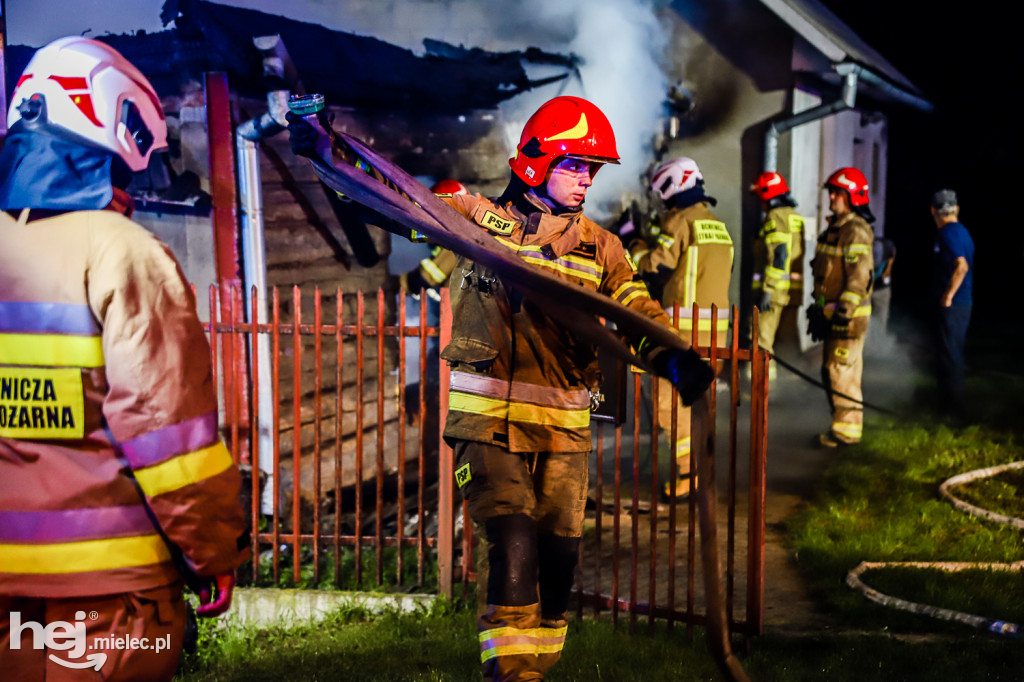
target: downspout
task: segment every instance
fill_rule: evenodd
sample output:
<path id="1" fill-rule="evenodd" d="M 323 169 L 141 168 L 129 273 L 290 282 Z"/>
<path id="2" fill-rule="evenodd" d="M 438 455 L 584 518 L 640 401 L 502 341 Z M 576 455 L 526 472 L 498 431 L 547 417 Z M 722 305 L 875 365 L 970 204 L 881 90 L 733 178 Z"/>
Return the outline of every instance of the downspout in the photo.
<path id="1" fill-rule="evenodd" d="M 844 76 L 841 96 L 838 100 L 803 111 L 785 119 L 771 123 L 765 137 L 763 171 L 776 171 L 778 160 L 778 139 L 782 133 L 796 127 L 854 107 L 855 104 L 860 67 L 855 67 L 848 69 L 842 67 L 847 65 L 839 65 L 835 68 Z"/>
<path id="2" fill-rule="evenodd" d="M 240 124 L 236 130 L 243 272 L 246 300 L 255 286 L 257 294 L 257 323 L 264 324 L 268 322 L 267 289 L 267 275 L 259 149 L 260 142 L 285 130 L 285 115 L 290 92 L 285 89 L 272 89 L 267 93 L 268 111 L 259 117 Z M 273 496 L 275 471 L 273 465 L 273 388 L 271 380 L 271 363 L 269 342 L 259 343 L 255 361 L 258 380 L 258 425 L 259 470 L 267 474 L 266 484 L 260 501 L 261 512 L 267 516 L 273 513 Z M 278 45 L 283 49 L 279 36 L 254 38 L 255 45 L 264 53 L 263 65 L 265 78 L 276 87 L 283 88 L 285 81 L 285 59 L 279 54 Z M 245 312 L 247 320 L 252 323 L 251 301 Z"/>
<path id="3" fill-rule="evenodd" d="M 784 132 L 801 125 L 854 107 L 856 99 L 858 83 L 862 81 L 879 89 L 895 100 L 924 112 L 930 111 L 933 107 L 930 102 L 899 87 L 880 77 L 868 69 L 853 63 L 846 62 L 835 65 L 835 70 L 844 78 L 840 99 L 801 112 L 783 120 L 772 122 L 765 136 L 763 171 L 777 171 L 778 138 Z"/>

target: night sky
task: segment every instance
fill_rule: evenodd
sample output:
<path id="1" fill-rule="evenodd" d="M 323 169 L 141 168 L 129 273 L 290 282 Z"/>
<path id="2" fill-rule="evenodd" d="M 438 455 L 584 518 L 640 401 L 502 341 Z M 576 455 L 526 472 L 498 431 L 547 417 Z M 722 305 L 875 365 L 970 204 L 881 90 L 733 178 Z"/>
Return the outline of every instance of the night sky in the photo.
<path id="1" fill-rule="evenodd" d="M 901 108 L 890 113 L 888 203 L 885 227 L 899 250 L 894 271 L 894 303 L 905 316 L 921 316 L 928 307 L 929 259 L 935 228 L 928 211 L 928 199 L 934 190 L 945 187 L 956 190 L 960 199 L 961 219 L 972 235 L 976 249 L 972 337 L 1002 331 L 1000 341 L 1019 352 L 1024 349 L 1019 333 L 1024 330 L 1019 310 L 1022 289 L 1019 280 L 1024 274 L 1024 230 L 1020 198 L 1024 196 L 1024 173 L 1018 124 L 1020 106 L 1012 103 L 1019 86 L 1019 31 L 993 11 L 970 10 L 990 3 L 938 3 L 915 5 L 914 15 L 893 14 L 898 4 L 876 0 L 849 2 L 823 0 L 826 5 L 913 82 L 937 107 L 930 115 Z"/>

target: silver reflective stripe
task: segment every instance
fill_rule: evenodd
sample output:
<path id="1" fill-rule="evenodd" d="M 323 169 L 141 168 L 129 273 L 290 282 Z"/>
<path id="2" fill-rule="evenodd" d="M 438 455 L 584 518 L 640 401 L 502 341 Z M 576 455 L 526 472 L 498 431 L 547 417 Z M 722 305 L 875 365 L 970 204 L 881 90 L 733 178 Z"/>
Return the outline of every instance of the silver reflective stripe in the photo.
<path id="1" fill-rule="evenodd" d="M 450 377 L 450 390 L 481 396 L 506 400 L 513 402 L 527 402 L 539 405 L 567 409 L 590 409 L 590 395 L 588 389 L 562 389 L 519 382 L 508 382 L 498 378 L 457 371 L 452 371 Z"/>

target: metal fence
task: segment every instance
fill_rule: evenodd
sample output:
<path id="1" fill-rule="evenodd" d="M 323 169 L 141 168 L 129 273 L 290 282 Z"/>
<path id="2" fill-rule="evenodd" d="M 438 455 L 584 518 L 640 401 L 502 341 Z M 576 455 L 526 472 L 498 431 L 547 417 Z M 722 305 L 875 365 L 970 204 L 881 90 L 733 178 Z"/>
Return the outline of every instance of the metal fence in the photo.
<path id="1" fill-rule="evenodd" d="M 421 589 L 436 573 L 436 591 L 449 597 L 475 580 L 473 532 L 454 490 L 452 453 L 440 437 L 447 406 L 448 369 L 437 357 L 450 335 L 451 315 L 447 289 L 442 289 L 439 310 L 423 296 L 410 307 L 405 296 L 292 289 L 284 296 L 275 288 L 264 305 L 259 296 L 211 288 L 209 325 L 214 376 L 221 394 L 224 432 L 234 459 L 252 474 L 247 489 L 254 559 L 246 577 L 254 584 L 373 585 L 402 590 Z M 629 408 L 624 423 L 595 422 L 590 491 L 576 592 L 577 612 L 627 619 L 632 632 L 643 615 L 652 629 L 657 619 L 697 626 L 707 621 L 700 592 L 695 498 L 659 502 L 659 480 L 675 475 L 673 457 L 659 458 L 658 420 L 644 394 L 656 403 L 658 386 L 648 375 L 627 372 L 623 395 Z M 740 349 L 738 311 L 731 309 L 731 331 L 698 350 L 722 371 L 717 381 L 729 389 L 711 392 L 711 413 L 726 446 L 713 437 L 710 454 L 717 464 L 728 617 L 734 630 L 759 635 L 763 618 L 767 398 L 767 352 L 754 348 Z M 749 363 L 751 375 L 748 394 L 740 363 Z"/>

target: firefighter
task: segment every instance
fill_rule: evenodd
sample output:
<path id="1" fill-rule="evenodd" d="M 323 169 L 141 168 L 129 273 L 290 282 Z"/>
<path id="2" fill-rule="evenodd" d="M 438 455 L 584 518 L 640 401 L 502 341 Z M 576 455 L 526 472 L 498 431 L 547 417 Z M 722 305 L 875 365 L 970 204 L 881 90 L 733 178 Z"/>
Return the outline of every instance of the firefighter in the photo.
<path id="1" fill-rule="evenodd" d="M 826 181 L 831 213 L 828 229 L 819 236 L 811 265 L 814 279 L 813 300 L 807 311 L 809 333 L 815 341 L 824 341 L 822 376 L 829 398 L 832 415 L 831 429 L 819 436 L 820 444 L 826 447 L 854 444 L 861 440 L 863 416 L 861 381 L 863 366 L 864 339 L 869 325 L 873 271 L 872 251 L 874 235 L 869 223 L 875 221 L 869 207 L 868 183 L 864 175 L 857 168 L 845 167 L 834 172 Z"/>
<path id="2" fill-rule="evenodd" d="M 452 277 L 451 298 L 453 324 L 451 342 L 440 354 L 450 364 L 449 412 L 443 436 L 455 451 L 455 478 L 474 523 L 484 528 L 490 568 L 487 584 L 487 608 L 477 621 L 484 678 L 491 680 L 539 680 L 559 658 L 567 632 L 567 609 L 576 566 L 587 495 L 588 461 L 592 443 L 589 413 L 598 385 L 596 348 L 509 286 L 493 270 L 459 255 Z M 582 215 L 584 199 L 601 165 L 619 162 L 612 127 L 600 109 L 581 97 L 559 96 L 542 105 L 526 123 L 510 167 L 510 182 L 501 196 L 492 200 L 472 193 L 443 199 L 514 254 L 567 282 L 594 290 L 668 325 L 670 320 L 652 299 L 617 237 Z M 713 374 L 696 352 L 652 345 L 639 338 L 629 338 L 636 351 L 676 385 L 689 405 L 711 384 Z M 314 128 L 290 114 L 293 150 L 305 156 L 316 152 Z M 358 162 L 349 151 L 335 147 L 335 161 Z"/>
<path id="3" fill-rule="evenodd" d="M 718 202 L 705 193 L 703 176 L 695 161 L 687 157 L 678 157 L 662 163 L 653 173 L 650 187 L 662 200 L 666 209 L 644 240 L 636 240 L 630 246 L 631 255 L 642 277 L 648 282 L 667 314 L 672 316 L 675 303 L 679 306 L 678 327 L 685 339 L 693 338 L 693 304 L 698 304 L 697 343 L 703 346 L 711 345 L 711 305 L 718 305 L 718 318 L 716 323 L 717 341 L 724 344 L 728 330 L 729 307 L 728 290 L 734 257 L 733 242 L 725 225 L 709 209 Z M 685 498 L 691 491 L 690 461 L 691 445 L 689 409 L 677 404 L 676 437 L 673 448 L 677 472 L 675 491 L 677 498 Z M 659 426 L 671 440 L 673 396 L 670 383 L 659 379 L 657 411 Z M 662 491 L 666 498 L 671 494 L 672 482 L 667 480 Z"/>
<path id="4" fill-rule="evenodd" d="M 759 308 L 758 346 L 774 354 L 774 341 L 785 308 L 801 305 L 803 286 L 804 218 L 795 211 L 796 204 L 782 175 L 771 170 L 760 174 L 750 190 L 762 200 L 762 208 L 766 215 L 755 245 L 755 272 L 753 276 L 752 288 L 755 304 Z M 774 359 L 769 364 L 769 380 L 777 377 Z"/>
<path id="5" fill-rule="evenodd" d="M 418 267 L 401 275 L 399 281 L 401 289 L 418 298 L 420 290 L 426 290 L 429 295 L 437 296 L 435 292 L 439 287 L 446 286 L 451 272 L 455 266 L 456 258 L 455 254 L 438 246 L 432 246 L 430 257 L 421 260 Z M 445 179 L 436 183 L 431 187 L 431 191 L 440 196 L 467 195 L 469 190 L 461 182 L 451 179 Z"/>
<path id="6" fill-rule="evenodd" d="M 130 219 L 133 203 L 124 189 L 133 171 L 145 170 L 153 152 L 166 146 L 167 128 L 157 95 L 147 79 L 116 51 L 96 40 L 70 36 L 46 45 L 33 56 L 15 89 L 8 115 L 9 134 L 0 158 L 0 420 L 0 667 L 7 679 L 86 679 L 171 680 L 182 648 L 186 623 L 182 570 L 202 586 L 200 616 L 217 616 L 229 608 L 236 567 L 249 556 L 246 528 L 239 498 L 241 477 L 218 433 L 217 401 L 205 334 L 196 314 L 194 296 L 170 250 Z M 40 648 L 43 628 L 62 621 L 84 646 Z M 115 648 L 113 640 L 149 638 L 150 648 Z M 110 648 L 92 649 L 96 637 L 107 638 Z M 169 645 L 161 652 L 156 637 Z"/>

